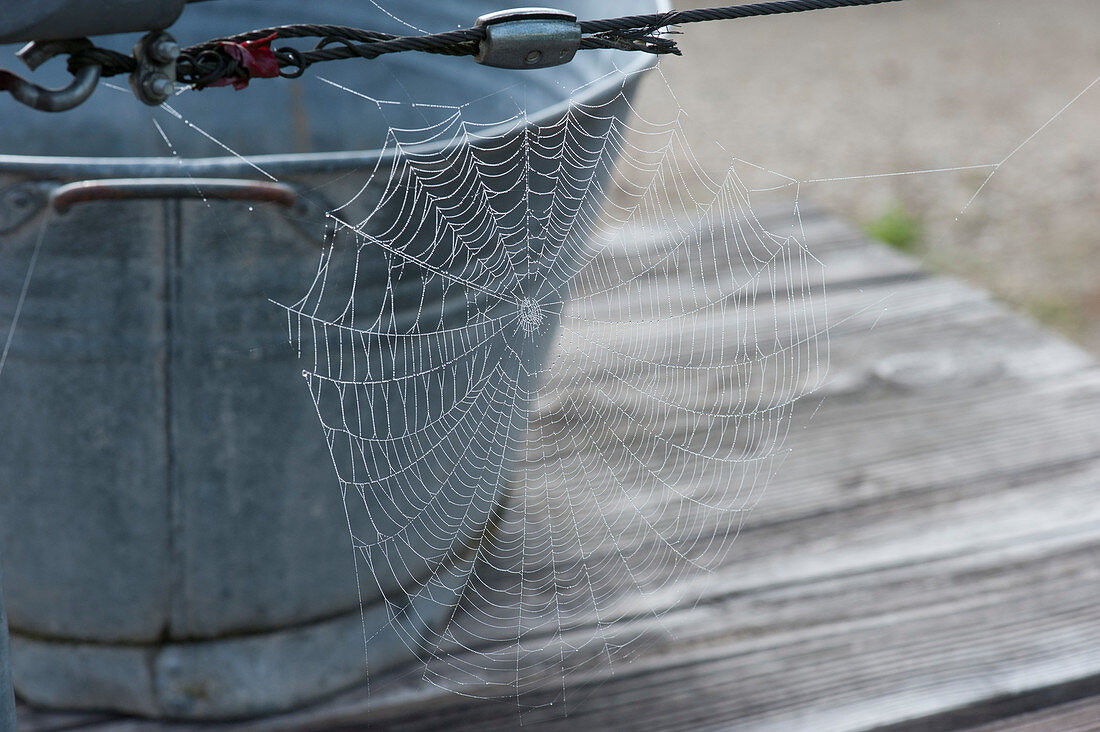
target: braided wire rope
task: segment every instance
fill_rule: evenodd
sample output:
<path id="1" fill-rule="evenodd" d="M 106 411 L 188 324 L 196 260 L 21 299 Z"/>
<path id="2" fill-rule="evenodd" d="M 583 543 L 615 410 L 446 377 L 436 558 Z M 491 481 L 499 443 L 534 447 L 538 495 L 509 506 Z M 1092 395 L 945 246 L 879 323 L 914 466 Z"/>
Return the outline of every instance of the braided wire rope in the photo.
<path id="1" fill-rule="evenodd" d="M 200 89 L 226 78 L 248 76 L 238 61 L 224 52 L 225 45 L 256 42 L 273 36 L 277 39 L 320 38 L 315 48 L 305 51 L 286 46 L 275 50 L 281 77 L 298 77 L 310 66 L 316 63 L 355 58 L 373 59 L 385 54 L 412 51 L 458 56 L 478 54 L 480 42 L 486 37 L 485 28 L 477 27 L 421 36 L 400 36 L 337 25 L 297 24 L 260 29 L 200 43 L 183 49 L 177 64 L 177 81 Z M 663 33 L 674 25 L 898 2 L 902 0 L 780 0 L 776 1 L 722 7 L 682 10 L 609 19 L 585 20 L 578 22 L 582 33 L 580 50 L 611 49 L 652 53 L 682 55 L 675 42 Z M 104 77 L 131 73 L 138 67 L 135 59 L 119 52 L 99 47 L 91 47 L 71 54 L 68 69 L 73 72 L 90 65 L 100 65 Z"/>

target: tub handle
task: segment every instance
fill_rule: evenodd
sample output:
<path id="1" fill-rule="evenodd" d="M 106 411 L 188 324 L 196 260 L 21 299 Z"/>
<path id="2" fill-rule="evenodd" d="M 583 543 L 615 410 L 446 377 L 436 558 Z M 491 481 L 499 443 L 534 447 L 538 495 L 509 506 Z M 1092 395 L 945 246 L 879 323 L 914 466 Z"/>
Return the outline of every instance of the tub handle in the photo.
<path id="1" fill-rule="evenodd" d="M 58 213 L 63 213 L 76 204 L 93 201 L 147 199 L 190 199 L 265 202 L 275 203 L 288 208 L 293 207 L 297 200 L 297 193 L 291 186 L 282 183 L 241 179 L 211 178 L 123 178 L 88 180 L 64 184 L 54 189 L 50 195 L 50 204 Z"/>

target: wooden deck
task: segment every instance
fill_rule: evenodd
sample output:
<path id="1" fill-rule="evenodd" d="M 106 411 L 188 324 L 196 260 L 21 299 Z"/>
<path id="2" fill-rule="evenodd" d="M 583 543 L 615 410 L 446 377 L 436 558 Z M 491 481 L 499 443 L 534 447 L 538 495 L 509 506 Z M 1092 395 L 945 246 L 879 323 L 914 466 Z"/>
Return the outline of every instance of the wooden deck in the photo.
<path id="1" fill-rule="evenodd" d="M 849 228 L 818 214 L 805 219 L 814 253 L 827 265 L 831 330 L 831 375 L 787 440 L 792 453 L 752 514 L 722 568 L 707 579 L 701 601 L 669 612 L 660 623 L 630 629 L 643 635 L 628 664 L 570 675 L 567 716 L 559 705 L 523 714 L 523 725 L 565 729 L 906 730 L 980 729 L 989 732 L 1100 729 L 1100 370 L 1087 355 L 961 282 L 923 274 L 913 262 L 860 237 Z M 418 666 L 372 683 L 312 709 L 251 723 L 200 727 L 212 731 L 372 729 L 514 729 L 520 722 L 515 701 L 455 697 L 419 680 Z M 89 732 L 200 728 L 85 715 L 46 714 L 20 707 L 22 731 L 79 729 Z M 545 688 L 546 700 L 561 693 L 560 677 Z"/>

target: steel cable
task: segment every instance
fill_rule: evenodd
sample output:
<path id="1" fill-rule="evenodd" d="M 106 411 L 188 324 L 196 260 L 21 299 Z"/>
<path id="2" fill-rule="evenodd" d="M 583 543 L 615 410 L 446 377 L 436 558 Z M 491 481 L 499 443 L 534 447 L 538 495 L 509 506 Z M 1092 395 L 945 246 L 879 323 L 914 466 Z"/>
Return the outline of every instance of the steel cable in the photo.
<path id="1" fill-rule="evenodd" d="M 283 77 L 297 77 L 314 63 L 355 58 L 373 59 L 385 54 L 412 51 L 449 55 L 476 55 L 486 30 L 479 27 L 421 36 L 400 36 L 336 25 L 298 24 L 261 29 L 204 42 L 182 49 L 177 67 L 177 81 L 199 89 L 228 78 L 248 78 L 248 70 L 223 50 L 228 45 L 255 43 L 268 39 L 319 38 L 317 45 L 306 52 L 286 46 L 273 51 Z M 664 35 L 669 27 L 685 24 L 896 2 L 902 0 L 784 0 L 724 7 L 695 9 L 578 22 L 583 35 L 579 49 L 612 49 L 660 54 L 681 54 L 674 40 Z M 70 55 L 69 69 L 74 73 L 89 65 L 101 66 L 103 77 L 132 73 L 138 64 L 131 56 L 104 48 L 91 47 Z"/>

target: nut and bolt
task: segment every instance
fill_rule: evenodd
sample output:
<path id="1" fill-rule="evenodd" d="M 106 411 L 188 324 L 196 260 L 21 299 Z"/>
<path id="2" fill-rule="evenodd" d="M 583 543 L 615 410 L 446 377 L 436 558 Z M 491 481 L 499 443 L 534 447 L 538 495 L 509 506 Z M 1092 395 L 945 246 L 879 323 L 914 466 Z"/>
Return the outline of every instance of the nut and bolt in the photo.
<path id="1" fill-rule="evenodd" d="M 142 88 L 148 98 L 158 100 L 162 102 L 170 98 L 175 89 L 174 83 L 168 76 L 158 73 L 154 73 L 146 77 L 142 84 Z"/>
<path id="2" fill-rule="evenodd" d="M 151 59 L 159 63 L 168 64 L 178 59 L 181 51 L 179 45 L 172 38 L 165 36 L 161 36 L 148 46 L 148 53 Z"/>

